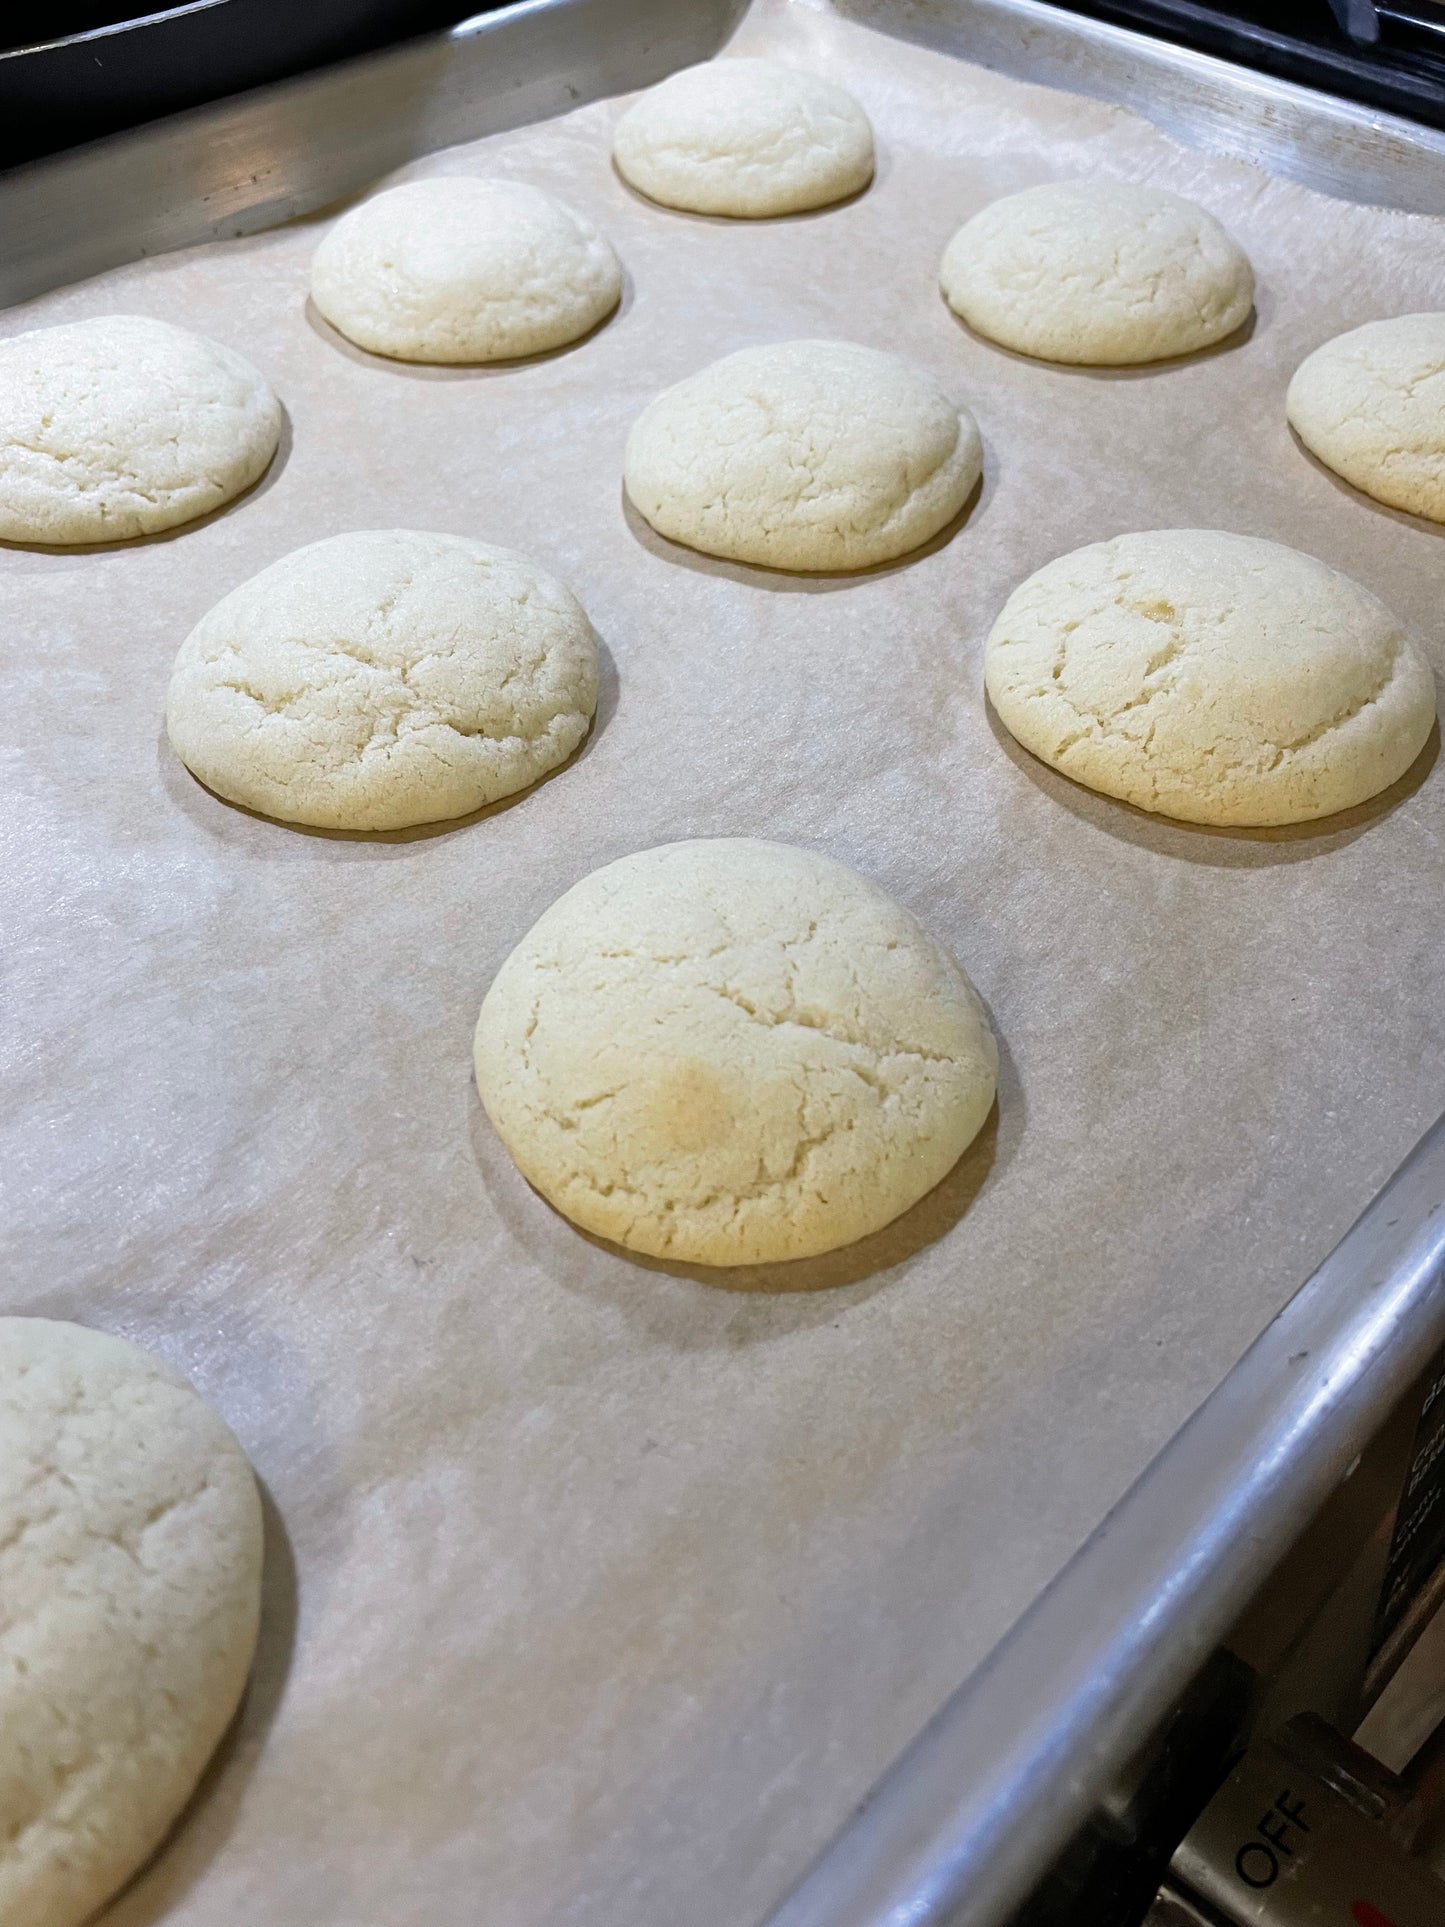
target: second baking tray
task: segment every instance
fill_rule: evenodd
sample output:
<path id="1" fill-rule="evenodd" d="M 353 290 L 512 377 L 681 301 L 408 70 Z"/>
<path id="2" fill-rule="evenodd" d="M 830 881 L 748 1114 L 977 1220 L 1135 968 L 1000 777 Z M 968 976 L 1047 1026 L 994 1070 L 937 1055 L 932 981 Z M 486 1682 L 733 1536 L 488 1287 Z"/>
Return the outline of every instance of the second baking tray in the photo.
<path id="1" fill-rule="evenodd" d="M 173 181 L 171 201 L 134 194 L 106 217 L 102 153 L 0 186 L 31 285 L 58 290 L 5 316 L 9 330 L 130 306 L 241 346 L 271 375 L 292 416 L 285 458 L 250 499 L 175 537 L 86 554 L 0 553 L 10 703 L 3 892 L 15 1015 L 0 1152 L 13 1194 L 4 1308 L 83 1318 L 148 1343 L 192 1373 L 236 1427 L 274 1495 L 265 1645 L 246 1719 L 185 1831 L 115 1913 L 116 1922 L 505 1923 L 507 1927 L 749 1927 L 793 1880 L 880 1770 L 1014 1621 L 1355 1216 L 1445 1102 L 1445 819 L 1430 758 L 1377 805 L 1304 831 L 1220 836 L 1148 819 L 1080 791 L 1011 750 L 982 703 L 979 644 L 1008 588 L 1053 554 L 1128 526 L 1222 524 L 1312 548 L 1387 596 L 1439 663 L 1440 534 L 1350 495 L 1292 445 L 1279 406 L 1289 369 L 1324 336 L 1381 311 L 1438 301 L 1439 223 L 1317 197 L 1231 159 L 1185 151 L 1111 106 L 1030 86 L 796 2 L 754 8 L 735 45 L 828 70 L 858 91 L 880 131 L 875 189 L 826 216 L 757 225 L 687 220 L 631 198 L 607 166 L 611 102 L 514 130 L 485 76 L 529 74 L 516 116 L 557 110 L 556 61 L 583 97 L 657 77 L 653 40 L 566 36 L 567 6 L 513 8 L 491 28 L 519 64 L 473 65 L 458 95 L 455 42 L 408 92 L 382 62 L 336 80 L 332 145 L 324 80 L 116 146 L 111 173 Z M 813 1265 L 723 1278 L 638 1262 L 582 1239 L 524 1187 L 478 1111 L 467 1054 L 477 1004 L 497 964 L 539 911 L 586 868 L 682 834 L 766 833 L 829 851 L 883 881 L 956 951 L 988 999 L 1006 1054 L 997 1120 L 941 1190 L 879 1238 Z M 599 726 L 576 764 L 511 806 L 430 835 L 312 836 L 227 810 L 173 764 L 158 720 L 174 648 L 215 596 L 302 540 L 382 524 L 458 529 L 529 550 L 579 592 L 608 652 Z M 749 341 L 836 333 L 925 363 L 976 409 L 988 444 L 985 488 L 964 526 L 932 552 L 862 578 L 788 578 L 707 561 L 660 542 L 626 513 L 619 476 L 626 427 L 658 387 Z M 347 350 L 304 307 L 314 221 L 167 254 L 62 288 L 143 232 L 160 248 L 194 237 L 199 178 L 231 227 L 311 207 L 426 145 L 417 125 L 487 137 L 418 164 L 530 178 L 583 206 L 612 233 L 630 276 L 620 315 L 571 354 L 487 372 L 398 368 Z M 1261 274 L 1257 326 L 1231 349 L 1168 368 L 1106 376 L 1023 363 L 967 336 L 935 295 L 936 259 L 955 225 L 997 192 L 1064 171 L 1148 177 L 1210 202 L 1247 245 Z"/>

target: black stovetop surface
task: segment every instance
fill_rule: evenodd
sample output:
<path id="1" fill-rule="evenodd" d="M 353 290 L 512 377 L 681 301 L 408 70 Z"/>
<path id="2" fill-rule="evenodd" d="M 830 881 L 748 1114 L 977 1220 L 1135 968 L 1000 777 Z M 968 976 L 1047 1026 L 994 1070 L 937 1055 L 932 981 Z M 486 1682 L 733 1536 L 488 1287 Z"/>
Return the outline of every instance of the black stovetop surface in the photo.
<path id="1" fill-rule="evenodd" d="M 189 0 L 0 0 L 0 169 L 454 24 L 468 14 L 489 11 L 504 0 Z"/>
<path id="2" fill-rule="evenodd" d="M 488 11 L 506 0 L 235 0 L 210 0 L 199 6 L 164 0 L 14 0 L 0 7 L 0 167 L 454 22 L 469 12 Z M 1445 0 L 1050 0 L 1054 5 L 1163 38 L 1445 130 Z"/>
<path id="3" fill-rule="evenodd" d="M 1065 9 L 1126 26 L 1382 110 L 1445 129 L 1445 0 L 1289 0 L 1052 0 Z"/>

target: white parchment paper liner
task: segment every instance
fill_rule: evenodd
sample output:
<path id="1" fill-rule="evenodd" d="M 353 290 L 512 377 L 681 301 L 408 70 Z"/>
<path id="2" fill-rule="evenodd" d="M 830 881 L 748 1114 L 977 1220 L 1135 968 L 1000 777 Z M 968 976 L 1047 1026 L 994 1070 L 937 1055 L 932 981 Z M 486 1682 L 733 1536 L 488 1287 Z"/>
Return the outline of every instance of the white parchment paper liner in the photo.
<path id="1" fill-rule="evenodd" d="M 122 309 L 189 324 L 250 354 L 274 381 L 292 421 L 284 457 L 254 495 L 190 532 L 93 554 L 0 552 L 7 709 L 2 915 L 11 984 L 0 1159 L 10 1197 L 3 1309 L 79 1318 L 146 1342 L 190 1372 L 236 1428 L 275 1498 L 267 1632 L 248 1714 L 184 1832 L 111 1918 L 138 1927 L 751 1927 L 945 1694 L 984 1654 L 1334 1241 L 1445 1103 L 1445 793 L 1438 770 L 1350 817 L 1307 832 L 1219 836 L 1151 820 L 1059 780 L 1003 741 L 982 703 L 981 639 L 1011 586 L 1060 551 L 1132 527 L 1213 524 L 1309 548 L 1384 595 L 1441 665 L 1442 531 L 1367 504 L 1300 452 L 1282 414 L 1287 375 L 1320 340 L 1374 316 L 1440 305 L 1445 224 L 1338 203 L 1173 144 L 1124 111 L 1019 84 L 843 23 L 802 0 L 767 0 L 735 44 L 816 67 L 856 89 L 880 135 L 875 188 L 833 213 L 754 225 L 684 218 L 630 195 L 607 162 L 616 102 L 430 157 L 408 173 L 490 172 L 551 187 L 603 223 L 630 274 L 622 312 L 577 350 L 506 370 L 442 371 L 391 366 L 341 345 L 304 307 L 316 222 L 144 262 L 5 314 L 5 331 Z M 493 969 L 542 908 L 586 869 L 662 839 L 760 832 L 824 850 L 878 878 L 953 947 L 988 1001 L 1006 1053 L 997 1120 L 944 1189 L 879 1238 L 792 1277 L 704 1279 L 634 1262 L 584 1240 L 529 1192 L 492 1136 L 470 1083 L 469 1034 Z M 175 647 L 214 599 L 289 548 L 343 529 L 391 525 L 459 531 L 528 550 L 583 598 L 608 650 L 599 726 L 576 763 L 512 806 L 439 834 L 351 839 L 298 832 L 228 809 L 174 763 L 159 724 Z M 832 334 L 911 355 L 971 403 L 988 444 L 984 489 L 962 529 L 921 559 L 856 580 L 771 576 L 670 549 L 625 512 L 618 477 L 627 426 L 656 389 L 748 343 Z M 1261 291 L 1249 338 L 1181 365 L 1110 375 L 1030 364 L 970 337 L 936 294 L 936 263 L 953 228 L 990 198 L 1031 181 L 1086 173 L 1158 182 L 1207 202 L 1250 251 Z"/>

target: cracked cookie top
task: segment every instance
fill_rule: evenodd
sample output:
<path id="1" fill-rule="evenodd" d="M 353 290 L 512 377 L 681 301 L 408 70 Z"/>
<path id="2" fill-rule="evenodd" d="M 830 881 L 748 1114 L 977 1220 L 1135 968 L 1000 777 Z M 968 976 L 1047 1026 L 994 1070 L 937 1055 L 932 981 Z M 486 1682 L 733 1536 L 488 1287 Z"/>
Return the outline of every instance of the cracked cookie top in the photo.
<path id="1" fill-rule="evenodd" d="M 874 147 L 871 124 L 850 92 L 819 75 L 762 59 L 737 57 L 711 61 L 677 72 L 643 94 L 621 117 L 614 132 L 613 158 L 624 179 L 650 199 L 678 209 L 734 218 L 773 217 L 828 205 L 863 189 L 873 177 Z"/>
<path id="2" fill-rule="evenodd" d="M 1384 504 L 1445 523 L 1445 312 L 1425 312 L 1372 322 L 1328 341 L 1306 358 L 1290 382 L 1286 403 L 1288 420 L 1309 450 L 1350 484 Z"/>
<path id="3" fill-rule="evenodd" d="M 1112 365 L 1145 363 L 1199 350 L 1229 335 L 1248 318 L 1255 287 L 1248 258 L 1211 213 L 1178 195 L 1130 183 L 1083 180 L 1039 185 L 993 201 L 956 232 L 943 257 L 939 278 L 950 306 L 978 332 L 1018 353 L 1061 363 Z"/>
<path id="4" fill-rule="evenodd" d="M 634 423 L 625 450 L 624 477 L 631 502 L 660 534 L 707 553 L 764 566 L 805 571 L 862 569 L 908 553 L 942 530 L 962 508 L 982 472 L 982 446 L 975 419 L 924 370 L 887 353 L 840 341 L 800 340 L 742 350 L 717 361 L 659 395 Z"/>
<path id="5" fill-rule="evenodd" d="M 262 1518 L 255 1478 L 229 1429 L 178 1374 L 128 1343 L 77 1326 L 36 1318 L 0 1318 L 0 1917 L 7 1927 L 78 1927 L 150 1856 L 185 1803 L 239 1703 L 255 1648 L 260 1605 Z"/>
<path id="6" fill-rule="evenodd" d="M 142 315 L 110 315 L 25 333 L 0 342 L 0 539 L 18 543 L 66 545 L 101 543 L 153 533 L 193 520 L 233 499 L 263 475 L 278 446 L 282 409 L 262 374 L 238 353 L 203 336 Z"/>
<path id="7" fill-rule="evenodd" d="M 1361 803 L 1403 776 L 1427 742 L 1435 716 L 1434 676 L 1421 652 L 1378 597 L 1313 557 L 1262 539 L 1209 530 L 1164 530 L 1129 534 L 1073 552 L 1046 565 L 1014 590 L 988 637 L 984 656 L 987 691 L 1002 721 L 1026 749 L 1087 786 L 1151 811 L 1202 824 L 1268 826 L 1312 819 Z"/>
<path id="8" fill-rule="evenodd" d="M 565 587 L 524 555 L 466 538 L 406 530 L 349 532 L 294 551 L 232 591 L 201 620 L 179 651 L 168 694 L 167 731 L 174 750 L 200 780 L 231 802 L 286 821 L 327 828 L 383 831 L 460 816 L 528 786 L 568 757 L 586 734 L 597 696 L 597 643 L 582 607 Z"/>
<path id="9" fill-rule="evenodd" d="M 985 1013 L 965 974 L 918 922 L 875 884 L 821 855 L 751 838 L 679 842 L 638 853 L 593 872 L 551 906 L 503 964 L 484 1000 L 474 1043 L 478 1091 L 499 1134 L 529 1182 L 582 1228 L 644 1253 L 717 1266 L 806 1257 L 847 1244 L 887 1224 L 939 1182 L 978 1132 L 994 1102 L 998 1054 Z"/>
<path id="10" fill-rule="evenodd" d="M 462 176 L 443 176 L 400 185 L 369 199 L 337 220 L 316 251 L 311 268 L 311 295 L 318 309 L 344 336 L 373 353 L 424 363 L 480 363 L 547 352 L 580 338 L 615 308 L 622 293 L 622 268 L 607 238 L 588 217 L 531 184 Z"/>

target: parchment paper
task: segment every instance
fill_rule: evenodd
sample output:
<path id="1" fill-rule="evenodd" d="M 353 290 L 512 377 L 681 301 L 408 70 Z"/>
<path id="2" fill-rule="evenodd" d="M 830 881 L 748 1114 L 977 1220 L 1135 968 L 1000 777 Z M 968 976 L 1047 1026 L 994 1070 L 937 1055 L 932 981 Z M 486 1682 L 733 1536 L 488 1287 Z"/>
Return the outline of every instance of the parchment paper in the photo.
<path id="1" fill-rule="evenodd" d="M 3 916 L 11 979 L 0 1163 L 11 1196 L 3 1308 L 84 1320 L 152 1346 L 192 1375 L 235 1427 L 274 1498 L 265 1638 L 247 1714 L 181 1835 L 109 1919 L 120 1927 L 752 1927 L 937 1704 L 987 1651 L 1357 1214 L 1445 1102 L 1445 778 L 1420 768 L 1381 803 L 1303 833 L 1212 834 L 1155 821 L 1075 788 L 1013 750 L 984 711 L 980 651 L 989 621 L 1018 579 L 1063 550 L 1133 527 L 1213 524 L 1313 550 L 1386 597 L 1441 666 L 1442 531 L 1368 504 L 1294 445 L 1281 408 L 1288 372 L 1320 340 L 1377 315 L 1443 305 L 1445 223 L 1338 203 L 1172 144 L 1127 113 L 1006 80 L 838 21 L 806 0 L 767 0 L 735 42 L 826 71 L 854 88 L 877 125 L 882 163 L 874 189 L 827 215 L 755 224 L 688 219 L 633 198 L 607 164 L 615 102 L 429 158 L 410 173 L 495 172 L 556 190 L 604 223 L 630 274 L 622 312 L 577 349 L 511 369 L 435 373 L 352 352 L 304 311 L 316 222 L 145 262 L 5 314 L 6 331 L 121 309 L 187 323 L 252 355 L 287 402 L 293 435 L 262 487 L 200 528 L 107 551 L 0 554 L 6 671 Z M 883 881 L 956 951 L 989 1003 L 1005 1052 L 997 1120 L 943 1190 L 869 1244 L 790 1273 L 706 1277 L 641 1263 L 584 1240 L 525 1187 L 491 1134 L 470 1080 L 471 1026 L 495 966 L 546 905 L 588 868 L 659 840 L 761 832 L 823 850 Z M 350 839 L 283 828 L 220 804 L 173 762 L 159 720 L 175 648 L 214 599 L 291 547 L 348 528 L 392 525 L 453 530 L 526 549 L 578 591 L 608 650 L 599 726 L 575 764 L 511 806 L 438 834 Z M 799 579 L 710 562 L 660 541 L 625 513 L 618 477 L 627 426 L 658 388 L 744 344 L 839 335 L 911 355 L 972 404 L 988 445 L 983 495 L 952 539 L 905 565 L 855 579 Z M 1248 248 L 1259 273 L 1259 316 L 1247 340 L 1179 365 L 1107 376 L 1026 363 L 969 336 L 936 294 L 936 263 L 954 227 L 993 196 L 1039 179 L 1088 173 L 1158 182 L 1208 202 Z"/>

